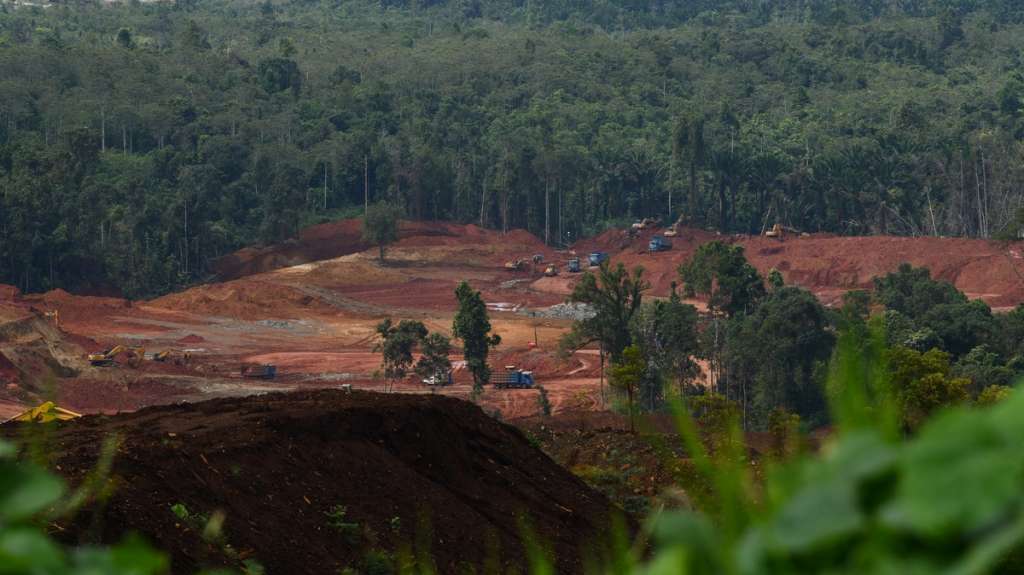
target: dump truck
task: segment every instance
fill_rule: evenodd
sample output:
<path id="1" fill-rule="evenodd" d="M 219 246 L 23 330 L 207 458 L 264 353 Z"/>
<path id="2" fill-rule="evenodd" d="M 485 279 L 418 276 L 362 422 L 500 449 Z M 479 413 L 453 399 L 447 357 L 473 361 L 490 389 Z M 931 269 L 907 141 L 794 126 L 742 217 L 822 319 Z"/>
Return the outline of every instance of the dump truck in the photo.
<path id="1" fill-rule="evenodd" d="M 554 264 L 549 264 L 544 271 L 544 275 L 548 277 L 552 277 L 557 276 L 559 272 L 558 267 Z"/>
<path id="2" fill-rule="evenodd" d="M 276 378 L 276 366 L 271 364 L 262 364 L 260 365 L 243 365 L 241 368 L 241 376 L 245 378 L 256 379 L 263 379 L 267 380 Z"/>
<path id="3" fill-rule="evenodd" d="M 588 260 L 591 267 L 595 267 L 600 266 L 604 262 L 608 260 L 608 254 L 605 252 L 593 252 L 589 254 Z"/>
<path id="4" fill-rule="evenodd" d="M 650 239 L 648 247 L 650 253 L 670 250 L 672 247 L 671 241 L 662 236 L 655 236 Z"/>
<path id="5" fill-rule="evenodd" d="M 491 373 L 490 381 L 495 387 L 500 389 L 511 388 L 530 388 L 534 387 L 534 382 L 531 371 L 525 371 L 517 369 L 516 366 L 505 366 L 504 371 L 495 371 Z"/>
<path id="6" fill-rule="evenodd" d="M 97 353 L 88 354 L 87 358 L 91 365 L 99 367 L 109 367 L 117 364 L 117 358 L 123 354 L 127 359 L 127 363 L 132 366 L 136 366 L 142 361 L 145 356 L 145 352 L 144 348 L 130 348 L 122 345 L 118 345 Z"/>
<path id="7" fill-rule="evenodd" d="M 579 258 L 573 258 L 568 261 L 567 266 L 567 271 L 570 273 L 579 273 L 581 270 L 580 262 Z"/>

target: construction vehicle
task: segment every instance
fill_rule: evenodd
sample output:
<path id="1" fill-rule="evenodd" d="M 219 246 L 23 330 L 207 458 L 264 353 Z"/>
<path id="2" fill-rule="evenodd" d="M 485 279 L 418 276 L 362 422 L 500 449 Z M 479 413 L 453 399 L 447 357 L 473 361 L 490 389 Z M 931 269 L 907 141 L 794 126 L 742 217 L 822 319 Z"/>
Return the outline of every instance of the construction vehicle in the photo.
<path id="1" fill-rule="evenodd" d="M 588 260 L 591 267 L 595 267 L 600 266 L 604 262 L 608 260 L 608 254 L 605 252 L 593 252 L 589 254 Z"/>
<path id="2" fill-rule="evenodd" d="M 544 257 L 543 254 L 537 253 L 539 254 L 534 254 L 532 257 L 532 261 L 534 265 L 540 264 L 544 261 Z"/>
<path id="3" fill-rule="evenodd" d="M 794 228 L 776 223 L 771 229 L 765 232 L 766 237 L 783 239 L 785 234 L 788 233 L 796 235 L 801 235 L 800 231 Z"/>
<path id="4" fill-rule="evenodd" d="M 442 386 L 451 385 L 454 383 L 452 371 L 450 370 L 446 372 L 439 372 L 421 381 L 426 385 L 431 386 Z"/>
<path id="5" fill-rule="evenodd" d="M 672 247 L 671 241 L 662 236 L 653 236 L 649 242 L 648 248 L 650 253 L 670 250 Z"/>
<path id="6" fill-rule="evenodd" d="M 579 273 L 581 270 L 580 261 L 578 257 L 576 258 L 572 258 L 568 261 L 567 266 L 567 271 L 570 273 Z"/>
<path id="7" fill-rule="evenodd" d="M 261 364 L 259 365 L 243 365 L 241 368 L 241 376 L 245 378 L 254 379 L 263 379 L 267 380 L 276 378 L 276 365 L 270 364 Z"/>
<path id="8" fill-rule="evenodd" d="M 8 420 L 9 421 L 45 423 L 52 421 L 64 421 L 77 418 L 82 416 L 81 414 L 59 407 L 51 401 L 46 401 L 38 406 L 25 411 Z"/>
<path id="9" fill-rule="evenodd" d="M 93 353 L 88 355 L 88 360 L 93 366 L 102 367 L 109 367 L 117 364 L 117 358 L 123 354 L 127 357 L 127 364 L 135 367 L 142 361 L 145 356 L 145 349 L 141 347 L 137 348 L 132 348 L 121 345 L 118 345 L 98 353 Z"/>
<path id="10" fill-rule="evenodd" d="M 654 227 L 658 224 L 658 220 L 655 218 L 644 218 L 633 223 L 630 229 L 637 230 L 642 230 L 646 229 L 650 227 Z"/>
<path id="11" fill-rule="evenodd" d="M 523 258 L 517 258 L 517 259 L 509 261 L 504 264 L 504 268 L 509 271 L 518 271 L 522 269 L 524 265 L 524 261 Z"/>
<path id="12" fill-rule="evenodd" d="M 531 371 L 525 371 L 517 369 L 516 366 L 505 366 L 504 371 L 491 374 L 490 381 L 495 387 L 500 389 L 513 388 L 525 389 L 534 387 L 534 382 Z"/>
<path id="13" fill-rule="evenodd" d="M 59 310 L 54 310 L 50 311 L 44 311 L 44 317 L 53 321 L 55 327 L 59 330 L 60 328 L 60 321 Z"/>
<path id="14" fill-rule="evenodd" d="M 553 277 L 558 275 L 559 273 L 558 267 L 554 264 L 549 264 L 544 271 L 544 276 L 549 277 Z"/>
<path id="15" fill-rule="evenodd" d="M 186 351 L 182 352 L 171 350 L 164 350 L 153 354 L 149 359 L 153 361 L 164 363 L 172 362 L 178 365 L 187 364 L 191 361 L 191 351 Z"/>

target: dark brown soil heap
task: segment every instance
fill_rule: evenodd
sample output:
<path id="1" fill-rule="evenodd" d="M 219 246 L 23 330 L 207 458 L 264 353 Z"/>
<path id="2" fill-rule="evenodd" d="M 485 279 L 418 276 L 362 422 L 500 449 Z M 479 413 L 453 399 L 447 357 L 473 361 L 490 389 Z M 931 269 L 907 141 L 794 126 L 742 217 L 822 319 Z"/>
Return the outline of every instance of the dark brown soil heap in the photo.
<path id="1" fill-rule="evenodd" d="M 540 542 L 550 547 L 557 557 L 557 573 L 582 572 L 582 559 L 606 542 L 611 508 L 609 501 L 532 446 L 520 432 L 489 417 L 473 404 L 445 397 L 329 391 L 212 400 L 204 403 L 156 407 L 118 416 L 91 416 L 64 423 L 53 434 L 53 464 L 75 484 L 95 465 L 101 442 L 113 433 L 123 438 L 112 469 L 117 491 L 103 508 L 98 529 L 87 511 L 59 536 L 72 542 L 98 538 L 110 543 L 130 531 L 137 531 L 171 554 L 174 573 L 194 572 L 199 567 L 233 564 L 219 545 L 203 542 L 200 522 L 180 520 L 171 510 L 173 504 L 181 503 L 193 514 L 210 514 L 219 510 L 225 514 L 224 539 L 239 556 L 255 558 L 271 573 L 337 573 L 344 565 L 358 567 L 369 549 L 422 551 L 426 543 L 438 573 L 481 572 L 498 557 L 501 572 L 526 567 L 521 518 L 525 516 Z M 359 524 L 356 535 L 346 534 L 331 526 L 326 513 L 340 504 L 346 507 L 345 521 Z M 18 426 L 0 427 L 0 435 L 18 436 Z"/>

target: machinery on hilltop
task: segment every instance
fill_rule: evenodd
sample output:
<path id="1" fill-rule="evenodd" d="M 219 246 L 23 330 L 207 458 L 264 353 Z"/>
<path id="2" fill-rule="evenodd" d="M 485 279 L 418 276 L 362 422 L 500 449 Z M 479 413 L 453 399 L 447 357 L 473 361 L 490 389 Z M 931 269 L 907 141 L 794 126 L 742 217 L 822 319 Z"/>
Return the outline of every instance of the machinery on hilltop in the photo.
<path id="1" fill-rule="evenodd" d="M 522 269 L 525 263 L 523 258 L 516 258 L 516 259 L 509 261 L 504 264 L 504 268 L 509 271 L 518 271 Z"/>
<path id="2" fill-rule="evenodd" d="M 590 267 L 597 267 L 609 259 L 607 252 L 598 251 L 589 253 L 588 260 Z"/>
<path id="3" fill-rule="evenodd" d="M 800 235 L 806 235 L 794 228 L 777 223 L 773 225 L 773 227 L 764 233 L 765 237 L 781 239 L 784 239 L 785 234 Z"/>
<path id="4" fill-rule="evenodd" d="M 672 248 L 672 244 L 670 240 L 662 236 L 653 236 L 650 240 L 648 246 L 648 250 L 652 253 L 656 252 L 667 251 Z"/>

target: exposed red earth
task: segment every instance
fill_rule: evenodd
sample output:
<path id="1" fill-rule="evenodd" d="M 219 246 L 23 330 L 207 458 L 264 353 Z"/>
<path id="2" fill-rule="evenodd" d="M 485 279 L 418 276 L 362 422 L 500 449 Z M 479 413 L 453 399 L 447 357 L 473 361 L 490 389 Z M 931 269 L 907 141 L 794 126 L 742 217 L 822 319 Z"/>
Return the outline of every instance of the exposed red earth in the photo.
<path id="1" fill-rule="evenodd" d="M 536 381 L 545 387 L 556 412 L 570 409 L 601 410 L 598 356 L 586 349 L 565 360 L 556 358 L 557 339 L 571 325 L 568 319 L 531 317 L 523 313 L 563 302 L 580 276 L 567 273 L 564 264 L 573 255 L 585 259 L 592 250 L 609 251 L 612 262 L 644 267 L 655 296 L 667 296 L 678 267 L 702 244 L 717 239 L 743 246 L 749 259 L 763 273 L 777 268 L 788 282 L 808 288 L 830 305 L 849 289 L 870 287 L 872 278 L 893 270 L 902 262 L 929 267 L 936 276 L 1000 309 L 1024 302 L 1024 249 L 1020 245 L 968 239 L 875 237 L 787 236 L 783 239 L 720 235 L 702 230 L 681 229 L 670 252 L 647 253 L 648 238 L 665 230 L 646 230 L 632 238 L 625 230 L 611 230 L 559 252 L 520 229 L 505 234 L 471 225 L 423 222 L 402 223 L 399 241 L 388 248 L 385 263 L 377 261 L 377 250 L 362 242 L 359 221 L 350 220 L 310 227 L 297 240 L 269 247 L 242 250 L 217 262 L 217 269 L 228 281 L 206 284 L 149 301 L 71 295 L 61 290 L 40 294 L 21 294 L 11 286 L 0 286 L 0 418 L 51 397 L 72 410 L 109 413 L 152 405 L 253 393 L 351 385 L 356 388 L 383 389 L 383 382 L 375 378 L 380 356 L 373 352 L 375 324 L 385 317 L 421 319 L 431 330 L 450 331 L 456 284 L 464 280 L 483 292 L 502 343 L 492 360 L 494 366 L 512 365 L 534 371 Z M 534 415 L 538 409 L 536 390 L 485 390 L 480 405 L 509 419 Z M 84 355 L 119 344 L 144 347 L 148 353 L 172 351 L 171 360 L 102 368 L 89 365 Z M 470 397 L 470 377 L 456 368 L 456 385 L 435 391 L 413 379 L 395 384 L 397 391 Z M 242 364 L 275 363 L 279 376 L 271 381 L 242 379 Z M 520 271 L 506 271 L 504 262 L 522 257 L 529 263 Z M 551 261 L 562 267 L 557 277 L 543 277 L 543 267 Z M 529 259 L 539 253 L 545 261 L 534 267 Z M 59 311 L 59 326 L 45 312 Z"/>

